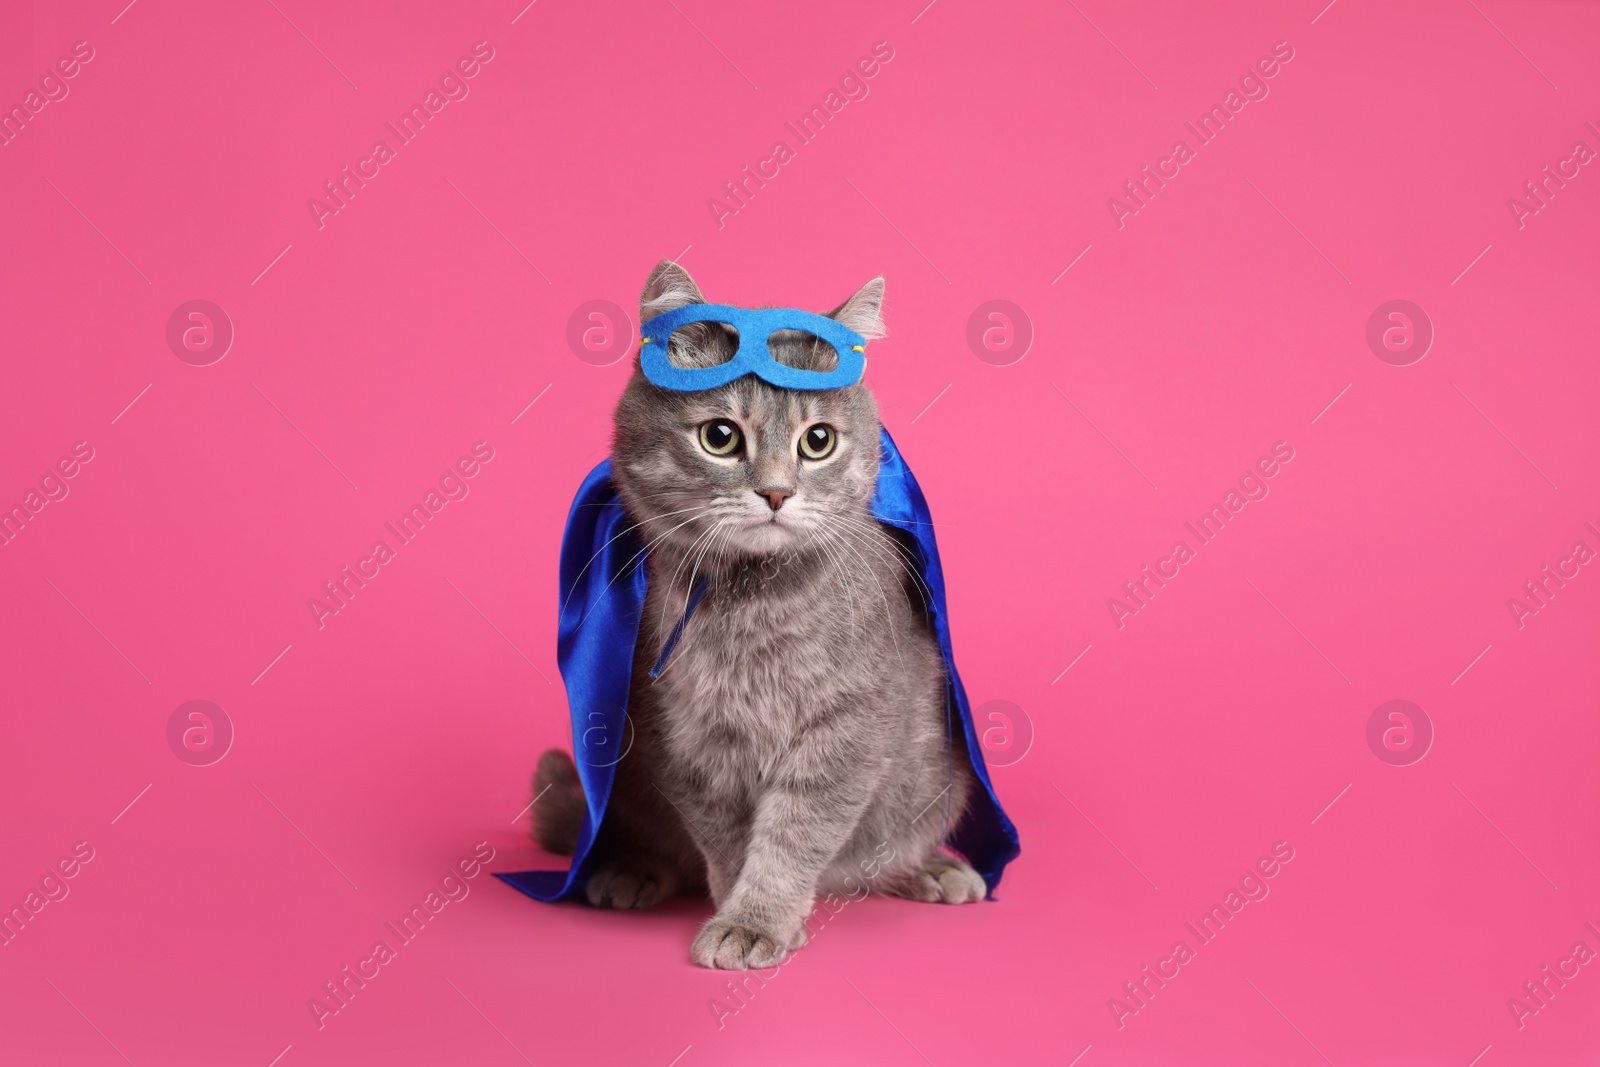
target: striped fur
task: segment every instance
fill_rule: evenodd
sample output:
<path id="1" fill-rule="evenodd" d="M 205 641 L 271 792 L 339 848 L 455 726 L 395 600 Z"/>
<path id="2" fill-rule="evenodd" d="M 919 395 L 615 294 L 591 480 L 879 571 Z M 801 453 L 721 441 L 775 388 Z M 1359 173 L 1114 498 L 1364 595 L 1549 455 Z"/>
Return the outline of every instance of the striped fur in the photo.
<path id="1" fill-rule="evenodd" d="M 749 376 L 707 393 L 674 393 L 649 384 L 636 367 L 615 415 L 614 476 L 623 504 L 647 547 L 650 588 L 640 632 L 630 701 L 635 743 L 619 766 L 586 895 L 594 905 L 644 907 L 679 892 L 708 889 L 718 909 L 693 942 L 690 957 L 702 966 L 768 967 L 804 940 L 803 921 L 820 895 L 859 895 L 869 888 L 914 899 L 958 903 L 982 899 L 985 884 L 969 866 L 939 846 L 964 812 L 972 781 L 958 731 L 954 746 L 948 730 L 944 671 L 905 546 L 867 513 L 879 464 L 877 406 L 864 384 L 826 392 L 785 391 Z M 641 300 L 641 320 L 703 298 L 683 269 L 665 261 L 652 273 Z M 671 350 L 674 361 L 703 365 L 730 359 L 736 341 L 716 325 L 678 330 Z M 565 841 L 560 820 L 571 820 L 573 784 L 547 752 L 540 774 L 561 788 L 564 806 L 537 804 L 539 840 Z M 832 314 L 865 336 L 881 336 L 882 281 L 877 278 Z M 699 445 L 698 426 L 713 418 L 732 419 L 745 436 L 742 456 L 715 458 Z M 647 676 L 697 580 L 709 588 L 660 678 Z M 781 361 L 824 370 L 835 357 L 829 347 L 787 333 L 774 339 Z M 796 448 L 802 431 L 819 421 L 834 426 L 839 444 L 824 461 L 802 460 Z M 763 490 L 794 493 L 774 510 Z"/>

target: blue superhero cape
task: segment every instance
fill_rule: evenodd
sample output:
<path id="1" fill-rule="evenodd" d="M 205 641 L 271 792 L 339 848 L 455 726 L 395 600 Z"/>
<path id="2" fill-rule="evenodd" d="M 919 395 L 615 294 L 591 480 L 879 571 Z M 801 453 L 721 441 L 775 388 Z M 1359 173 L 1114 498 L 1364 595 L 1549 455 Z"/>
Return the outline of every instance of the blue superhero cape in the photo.
<path id="1" fill-rule="evenodd" d="M 633 737 L 626 718 L 636 644 L 648 585 L 641 541 L 632 531 L 611 479 L 610 459 L 599 464 L 581 484 L 568 517 L 560 558 L 561 607 L 558 636 L 558 661 L 568 694 L 576 762 L 587 805 L 572 862 L 568 871 L 527 871 L 494 875 L 526 895 L 545 902 L 580 897 L 589 874 L 592 845 L 605 814 L 617 764 L 626 754 Z M 947 839 L 983 877 L 991 893 L 999 883 L 1005 865 L 1020 853 L 1018 834 L 1001 807 L 984 763 L 967 696 L 954 665 L 941 566 L 929 509 L 917 483 L 886 430 L 881 436 L 882 458 L 870 513 L 880 522 L 905 532 L 928 604 L 930 620 L 946 666 L 949 707 L 959 717 L 977 784 L 966 814 Z"/>

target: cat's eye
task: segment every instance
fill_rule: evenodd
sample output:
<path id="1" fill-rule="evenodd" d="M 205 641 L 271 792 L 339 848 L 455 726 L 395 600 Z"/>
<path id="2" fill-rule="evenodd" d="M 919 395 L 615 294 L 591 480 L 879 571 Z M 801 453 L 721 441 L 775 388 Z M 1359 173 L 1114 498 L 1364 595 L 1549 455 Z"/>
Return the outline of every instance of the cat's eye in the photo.
<path id="1" fill-rule="evenodd" d="M 802 457 L 812 460 L 822 460 L 833 452 L 837 440 L 835 431 L 830 425 L 818 423 L 805 430 L 800 439 L 799 450 Z"/>
<path id="2" fill-rule="evenodd" d="M 702 424 L 699 431 L 700 442 L 705 451 L 714 456 L 725 457 L 733 454 L 739 449 L 742 439 L 738 427 L 726 419 L 717 419 Z"/>

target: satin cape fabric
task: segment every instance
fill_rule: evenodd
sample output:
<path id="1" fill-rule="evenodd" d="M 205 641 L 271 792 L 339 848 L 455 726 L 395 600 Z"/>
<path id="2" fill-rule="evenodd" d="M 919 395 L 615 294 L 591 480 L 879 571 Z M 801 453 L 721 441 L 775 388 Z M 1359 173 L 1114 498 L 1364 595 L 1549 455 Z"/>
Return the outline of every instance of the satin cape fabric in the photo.
<path id="1" fill-rule="evenodd" d="M 501 873 L 495 876 L 541 902 L 580 898 L 590 871 L 593 841 L 603 820 L 618 762 L 625 758 L 634 738 L 627 712 L 635 650 L 648 584 L 642 544 L 633 532 L 611 480 L 609 458 L 591 472 L 580 487 L 569 514 L 561 550 L 558 661 L 568 694 L 576 764 L 588 804 L 569 870 Z M 930 600 L 927 610 L 946 668 L 951 729 L 962 729 L 977 782 L 966 815 L 946 838 L 983 876 L 992 894 L 1006 866 L 1020 851 L 1017 832 L 1000 805 L 984 763 L 967 696 L 954 665 L 942 572 L 927 502 L 886 429 L 882 434 L 882 459 L 871 511 L 876 520 L 902 531 Z"/>

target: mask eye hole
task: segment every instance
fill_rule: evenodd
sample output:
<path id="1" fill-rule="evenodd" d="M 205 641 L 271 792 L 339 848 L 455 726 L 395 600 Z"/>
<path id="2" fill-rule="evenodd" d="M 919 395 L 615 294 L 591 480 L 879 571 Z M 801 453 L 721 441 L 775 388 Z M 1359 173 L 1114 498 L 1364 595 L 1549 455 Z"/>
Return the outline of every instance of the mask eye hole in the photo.
<path id="1" fill-rule="evenodd" d="M 773 332 L 768 339 L 769 356 L 775 362 L 788 367 L 819 372 L 831 372 L 839 367 L 839 355 L 832 345 L 820 337 L 803 330 L 781 329 Z"/>
<path id="2" fill-rule="evenodd" d="M 802 433 L 799 443 L 799 453 L 804 458 L 812 460 L 821 460 L 830 455 L 836 447 L 837 437 L 835 430 L 827 424 L 819 423 L 811 426 Z"/>
<path id="3" fill-rule="evenodd" d="M 738 332 L 733 326 L 715 321 L 700 321 L 679 326 L 672 334 L 667 346 L 667 359 L 673 367 L 692 369 L 724 365 L 733 359 L 739 345 Z"/>
<path id="4" fill-rule="evenodd" d="M 732 455 L 738 451 L 742 443 L 742 436 L 736 425 L 725 419 L 714 419 L 701 425 L 699 429 L 699 438 L 702 448 L 713 456 L 724 457 Z"/>

